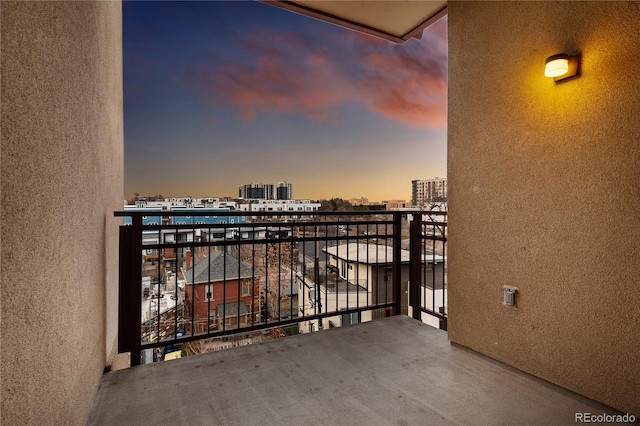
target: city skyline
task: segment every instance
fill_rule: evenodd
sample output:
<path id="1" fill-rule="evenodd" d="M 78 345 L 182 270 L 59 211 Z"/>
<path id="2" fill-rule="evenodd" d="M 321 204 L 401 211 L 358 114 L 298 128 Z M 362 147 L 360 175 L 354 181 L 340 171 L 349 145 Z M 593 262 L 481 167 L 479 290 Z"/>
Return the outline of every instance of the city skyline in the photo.
<path id="1" fill-rule="evenodd" d="M 238 186 L 250 182 L 286 181 L 295 184 L 295 198 L 306 199 L 367 197 L 371 200 L 411 199 L 411 180 L 446 176 L 446 98 L 447 64 L 446 18 L 425 30 L 422 40 L 412 40 L 392 48 L 387 42 L 255 2 L 126 2 L 123 6 L 125 156 L 125 199 L 134 193 L 224 197 L 237 195 Z"/>

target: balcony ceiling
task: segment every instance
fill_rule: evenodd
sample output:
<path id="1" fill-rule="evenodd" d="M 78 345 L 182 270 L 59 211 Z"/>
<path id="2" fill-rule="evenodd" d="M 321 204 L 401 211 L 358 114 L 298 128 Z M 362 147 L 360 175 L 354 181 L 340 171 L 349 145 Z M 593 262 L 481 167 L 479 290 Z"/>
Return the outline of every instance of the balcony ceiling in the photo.
<path id="1" fill-rule="evenodd" d="M 268 4 L 354 30 L 388 40 L 395 43 L 402 43 L 412 38 L 421 38 L 423 30 L 446 14 L 446 1 L 435 0 L 413 1 L 395 1 L 391 0 L 373 1 L 360 1 L 342 0 L 332 1 L 286 0 L 262 0 Z"/>

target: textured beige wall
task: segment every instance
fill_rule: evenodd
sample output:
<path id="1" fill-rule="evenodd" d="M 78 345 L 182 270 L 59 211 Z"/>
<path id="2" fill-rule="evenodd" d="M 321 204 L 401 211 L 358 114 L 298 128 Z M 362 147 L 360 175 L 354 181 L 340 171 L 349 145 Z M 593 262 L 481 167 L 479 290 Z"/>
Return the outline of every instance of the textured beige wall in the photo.
<path id="1" fill-rule="evenodd" d="M 2 2 L 1 7 L 1 181 L 1 275 L 2 319 L 1 384 L 2 424 L 81 424 L 86 415 L 116 337 L 117 291 L 117 222 L 112 211 L 121 209 L 123 192 L 122 67 L 121 8 L 120 2 Z"/>
<path id="2" fill-rule="evenodd" d="M 449 2 L 449 150 L 448 165 L 450 214 L 449 279 L 449 335 L 451 340 L 616 408 L 640 415 L 640 71 L 640 2 L 454 2 Z M 560 52 L 582 54 L 582 77 L 559 84 L 543 76 L 544 58 Z M 518 309 L 501 306 L 503 284 L 519 287 Z"/>

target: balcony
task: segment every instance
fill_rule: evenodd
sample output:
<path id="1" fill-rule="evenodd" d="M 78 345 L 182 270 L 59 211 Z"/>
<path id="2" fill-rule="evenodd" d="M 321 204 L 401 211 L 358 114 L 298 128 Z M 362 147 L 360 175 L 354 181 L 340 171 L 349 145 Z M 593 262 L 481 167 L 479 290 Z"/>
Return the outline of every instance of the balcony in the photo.
<path id="1" fill-rule="evenodd" d="M 474 353 L 449 343 L 446 333 L 405 316 L 395 316 L 361 324 L 290 337 L 177 360 L 106 373 L 94 402 L 88 425 L 133 424 L 213 424 L 236 425 L 259 424 L 287 425 L 302 424 L 339 425 L 502 424 L 573 424 L 576 413 L 615 414 L 614 410 Z"/>
<path id="2" fill-rule="evenodd" d="M 221 224 L 173 225 L 170 217 L 160 225 L 142 225 L 139 217 L 121 229 L 121 252 L 130 257 L 121 259 L 121 292 L 128 297 L 142 297 L 143 304 L 170 293 L 177 302 L 162 312 L 155 302 L 156 313 L 138 323 L 126 323 L 135 315 L 123 314 L 119 333 L 132 339 L 122 342 L 121 350 L 131 348 L 133 365 L 146 360 L 150 364 L 105 374 L 87 424 L 157 423 L 210 424 L 446 424 L 562 424 L 574 422 L 576 413 L 620 414 L 614 410 L 448 342 L 446 331 L 446 212 L 424 216 L 424 212 L 318 213 L 299 222 L 265 213 L 242 225 L 245 230 L 261 227 L 266 220 L 273 229 L 286 228 L 290 231 L 256 239 L 258 232 L 234 233 L 228 220 Z M 145 296 L 145 255 L 159 259 L 156 287 Z M 198 275 L 207 277 L 205 318 L 200 313 L 189 286 L 202 281 Z M 178 272 L 167 285 L 162 268 L 165 252 L 176 258 Z M 175 353 L 186 354 L 203 338 L 207 353 L 175 360 Z M 305 333 L 283 338 L 283 328 L 294 324 Z M 225 228 L 221 238 L 209 239 L 212 227 Z M 133 271 L 142 271 L 142 280 L 130 281 Z M 190 235 L 181 242 L 169 235 Z M 236 282 L 239 277 L 248 281 L 241 289 Z M 223 310 L 224 322 L 217 318 L 221 305 Z"/>
<path id="3" fill-rule="evenodd" d="M 640 354 L 638 277 L 640 273 L 640 217 L 637 101 L 640 91 L 638 23 L 640 12 L 635 2 L 482 2 L 448 1 L 448 167 L 450 203 L 446 307 L 449 340 L 624 411 L 640 415 Z M 117 334 L 118 295 L 118 225 L 112 213 L 123 204 L 122 5 L 118 2 L 2 2 L 2 416 L 2 424 L 83 424 L 105 366 L 112 363 Z M 580 78 L 557 84 L 543 76 L 543 59 L 565 49 L 583 53 Z M 106 374 L 98 401 L 107 401 L 104 392 L 115 387 L 125 391 L 125 376 L 172 369 L 224 355 L 215 353 Z M 138 388 L 155 396 L 157 404 L 139 410 L 150 415 L 175 406 L 160 398 L 179 398 L 187 380 L 164 380 L 163 384 L 173 386 Z M 494 394 L 513 403 L 496 406 L 479 398 L 470 423 L 479 423 L 486 411 L 512 410 L 517 389 L 504 379 L 500 383 L 511 392 Z M 330 342 L 330 336 L 398 320 L 393 318 L 286 339 L 281 342 L 321 338 L 317 351 Z M 456 413 L 467 409 L 464 391 L 434 391 L 452 397 L 432 403 Z M 520 288 L 517 310 L 501 306 L 502 288 L 507 285 Z M 358 406 L 356 382 L 339 378 L 354 412 Z M 466 376 L 446 369 L 432 370 L 430 378 L 448 376 L 454 383 Z M 406 382 L 409 388 L 423 378 L 424 364 Z M 547 407 L 537 391 L 530 397 L 540 411 Z M 315 387 L 305 388 L 298 398 L 280 400 L 290 407 Z M 488 379 L 479 373 L 476 384 L 489 394 Z M 280 342 L 234 349 L 230 354 L 275 345 Z M 515 373 L 515 382 L 540 389 Z M 387 399 L 386 411 L 393 411 L 398 399 Z M 505 423 L 532 421 L 515 415 Z M 206 412 L 203 402 L 188 415 Z M 507 58 L 507 71 L 495 61 Z M 213 382 L 200 391 L 210 394 Z M 444 346 L 456 354 L 458 346 Z M 420 352 L 434 351 L 425 344 Z M 225 363 L 236 359 L 226 353 Z M 386 349 L 381 342 L 376 354 Z"/>

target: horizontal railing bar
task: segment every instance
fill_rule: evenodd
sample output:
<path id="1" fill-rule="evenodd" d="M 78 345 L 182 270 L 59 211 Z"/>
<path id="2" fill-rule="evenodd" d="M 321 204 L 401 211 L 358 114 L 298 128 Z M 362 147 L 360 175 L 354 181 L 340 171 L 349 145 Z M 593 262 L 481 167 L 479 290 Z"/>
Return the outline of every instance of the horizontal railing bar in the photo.
<path id="1" fill-rule="evenodd" d="M 442 320 L 447 320 L 447 316 L 443 314 L 438 313 L 434 311 L 424 307 L 420 307 L 420 309 L 421 311 L 430 315 L 438 318 Z"/>
<path id="2" fill-rule="evenodd" d="M 220 331 L 180 337 L 175 339 L 168 339 L 147 343 L 142 343 L 141 348 L 146 349 L 165 346 L 169 344 L 175 344 L 186 343 L 192 341 L 245 333 L 267 329 L 281 327 L 292 324 L 335 316 L 391 307 L 394 306 L 395 302 L 389 302 L 381 304 L 371 305 L 364 307 L 345 310 L 335 311 L 309 316 L 300 316 L 283 320 L 267 322 L 260 322 L 251 326 L 237 328 L 229 328 Z"/>
<path id="3" fill-rule="evenodd" d="M 339 221 L 323 222 L 283 222 L 279 223 L 263 222 L 232 223 L 202 224 L 176 224 L 156 225 L 146 224 L 141 226 L 142 231 L 155 230 L 167 230 L 186 229 L 190 230 L 203 229 L 224 229 L 229 228 L 233 229 L 244 228 L 304 228 L 321 227 L 351 225 L 359 226 L 372 225 L 393 225 L 393 221 L 389 220 L 370 220 L 372 221 L 352 222 L 343 222 Z M 122 225 L 126 227 L 131 225 Z"/>
<path id="4" fill-rule="evenodd" d="M 185 242 L 169 243 L 158 243 L 142 244 L 143 249 L 157 249 L 178 248 L 201 247 L 231 246 L 256 244 L 258 245 L 297 242 L 337 241 L 348 240 L 348 241 L 357 240 L 379 239 L 384 238 L 391 238 L 392 235 L 383 234 L 381 235 L 375 235 L 359 237 L 319 237 L 311 239 L 310 238 L 304 239 L 299 237 L 293 238 L 265 239 L 250 239 L 234 240 L 232 239 L 216 241 Z"/>
<path id="5" fill-rule="evenodd" d="M 447 222 L 431 221 L 423 221 L 422 224 L 424 226 L 447 226 Z"/>
<path id="6" fill-rule="evenodd" d="M 438 236 L 434 235 L 430 235 L 424 236 L 423 234 L 423 239 L 427 241 L 442 241 L 446 242 L 447 241 L 447 237 Z M 145 246 L 146 248 L 146 245 Z"/>
<path id="7" fill-rule="evenodd" d="M 168 211 L 164 210 L 153 210 L 147 207 L 146 211 L 142 210 L 118 211 L 113 212 L 115 217 L 152 216 L 213 216 L 279 216 L 299 216 L 303 217 L 318 216 L 353 216 L 386 215 L 390 216 L 412 214 L 427 214 L 418 210 L 412 211 L 388 211 L 368 210 L 346 211 L 242 211 L 238 210 L 228 211 L 219 211 L 214 208 L 210 210 L 195 208 Z"/>

